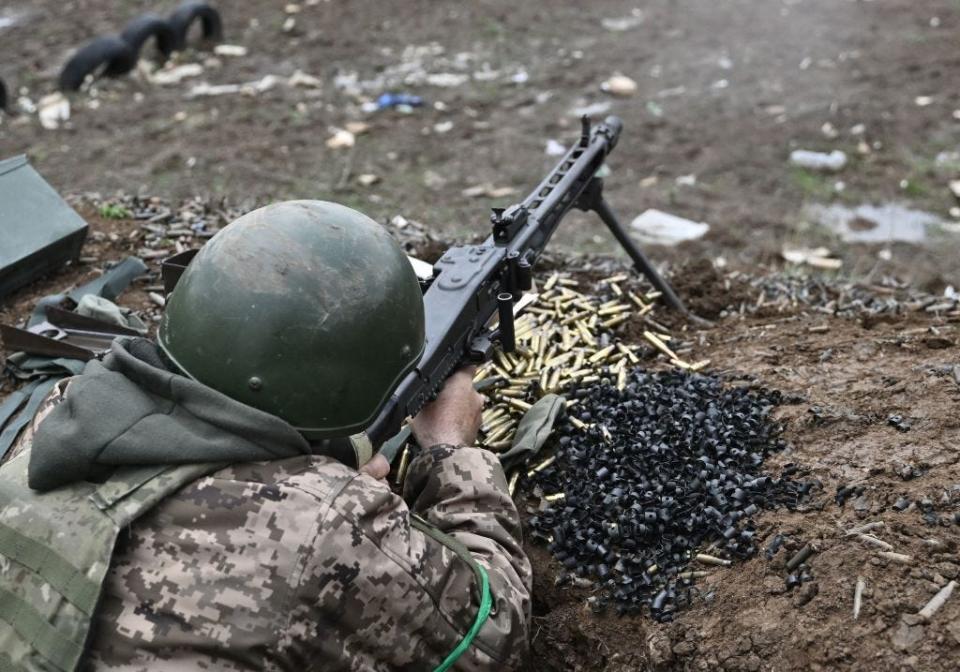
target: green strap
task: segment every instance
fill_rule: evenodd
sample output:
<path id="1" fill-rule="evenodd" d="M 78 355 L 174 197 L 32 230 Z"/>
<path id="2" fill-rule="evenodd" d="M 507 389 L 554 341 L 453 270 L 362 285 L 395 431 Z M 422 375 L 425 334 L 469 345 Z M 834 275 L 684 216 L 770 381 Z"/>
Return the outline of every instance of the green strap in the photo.
<path id="1" fill-rule="evenodd" d="M 83 613 L 89 616 L 95 609 L 101 587 L 82 573 L 82 572 L 52 550 L 21 534 L 16 530 L 0 522 L 0 555 L 28 568 L 45 581 L 70 603 Z"/>
<path id="2" fill-rule="evenodd" d="M 480 605 L 474 622 L 463 638 L 458 644 L 433 672 L 445 672 L 451 668 L 459 658 L 471 645 L 489 616 L 492 606 L 492 599 L 487 572 L 476 560 L 467 548 L 459 541 L 441 531 L 421 517 L 414 514 L 410 517 L 412 526 L 452 550 L 471 567 L 475 575 L 480 591 Z"/>
<path id="3" fill-rule="evenodd" d="M 20 637 L 62 672 L 73 671 L 83 651 L 83 646 L 66 638 L 30 605 L 6 589 L 0 588 L 0 618 L 8 623 Z"/>
<path id="4" fill-rule="evenodd" d="M 30 392 L 29 400 L 19 413 L 0 434 L 0 462 L 1 462 L 21 431 L 33 418 L 36 412 L 49 393 L 60 379 L 56 377 L 40 380 L 27 386 L 29 390 L 23 390 L 23 393 Z M 5 405 L 4 412 L 10 409 Z M 15 404 L 23 403 L 22 399 Z M 10 411 L 10 416 L 16 410 Z"/>

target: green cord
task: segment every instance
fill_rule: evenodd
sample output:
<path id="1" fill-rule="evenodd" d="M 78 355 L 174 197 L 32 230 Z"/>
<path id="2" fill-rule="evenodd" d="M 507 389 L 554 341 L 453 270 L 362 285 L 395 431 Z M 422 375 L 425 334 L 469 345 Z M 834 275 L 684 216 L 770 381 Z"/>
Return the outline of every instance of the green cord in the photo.
<path id="1" fill-rule="evenodd" d="M 489 583 L 489 577 L 484 567 L 475 559 L 466 546 L 453 537 L 442 532 L 422 517 L 416 514 L 411 514 L 411 525 L 428 536 L 450 549 L 465 562 L 470 566 L 480 587 L 480 603 L 476 618 L 470 629 L 456 647 L 433 672 L 445 672 L 451 668 L 458 659 L 470 646 L 489 616 L 492 606 L 492 598 Z"/>
<path id="2" fill-rule="evenodd" d="M 491 610 L 492 602 L 488 576 L 485 570 L 479 563 L 475 563 L 474 567 L 480 580 L 481 588 L 481 599 L 479 609 L 475 620 L 470 629 L 457 646 L 433 672 L 445 672 L 451 668 L 457 660 L 469 647 L 487 619 Z"/>

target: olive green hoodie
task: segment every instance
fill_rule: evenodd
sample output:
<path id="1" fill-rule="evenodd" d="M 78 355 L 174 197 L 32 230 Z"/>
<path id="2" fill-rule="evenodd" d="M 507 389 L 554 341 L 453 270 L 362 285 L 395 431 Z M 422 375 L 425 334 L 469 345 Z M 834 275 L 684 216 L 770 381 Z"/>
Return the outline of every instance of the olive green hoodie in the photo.
<path id="1" fill-rule="evenodd" d="M 168 368 L 155 344 L 143 338 L 122 338 L 115 341 L 110 352 L 102 361 L 90 360 L 82 374 L 71 381 L 68 393 L 43 421 L 34 436 L 28 471 L 29 487 L 44 492 L 76 481 L 105 479 L 119 465 L 157 465 L 220 462 L 227 463 L 281 459 L 311 452 L 310 444 L 293 427 L 281 419 L 241 403 Z"/>

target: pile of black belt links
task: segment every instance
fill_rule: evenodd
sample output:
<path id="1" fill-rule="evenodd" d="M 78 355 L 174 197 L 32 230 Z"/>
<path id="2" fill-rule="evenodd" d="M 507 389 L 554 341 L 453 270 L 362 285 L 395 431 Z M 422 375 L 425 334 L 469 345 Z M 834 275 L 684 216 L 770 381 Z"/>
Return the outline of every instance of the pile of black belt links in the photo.
<path id="1" fill-rule="evenodd" d="M 654 620 L 668 621 L 697 594 L 692 581 L 703 573 L 686 571 L 688 563 L 699 553 L 743 559 L 756 553 L 754 516 L 761 508 L 795 507 L 813 484 L 791 480 L 789 468 L 777 479 L 759 471 L 766 456 L 785 447 L 781 427 L 768 417 L 773 407 L 783 402 L 780 392 L 754 387 L 725 386 L 718 377 L 681 371 L 649 372 L 633 369 L 621 391 L 609 378 L 567 395 L 572 404 L 555 430 L 556 454 L 527 473 L 527 486 L 542 497 L 541 509 L 528 520 L 533 538 L 548 542 L 550 551 L 568 570 L 563 579 L 592 580 L 599 589 L 590 602 L 598 609 L 612 602 L 619 613 L 637 613 L 648 607 Z M 726 559 L 700 558 L 726 564 Z"/>

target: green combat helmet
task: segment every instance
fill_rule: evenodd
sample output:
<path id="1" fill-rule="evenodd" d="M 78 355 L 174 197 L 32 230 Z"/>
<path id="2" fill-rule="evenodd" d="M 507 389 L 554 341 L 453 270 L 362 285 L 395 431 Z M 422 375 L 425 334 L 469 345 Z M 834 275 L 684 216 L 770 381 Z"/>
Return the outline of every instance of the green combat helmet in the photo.
<path id="1" fill-rule="evenodd" d="M 309 440 L 349 436 L 365 430 L 402 377 L 414 367 L 424 348 L 424 312 L 422 294 L 415 273 L 399 245 L 382 226 L 357 211 L 328 201 L 281 202 L 247 213 L 216 234 L 192 259 L 169 298 L 157 338 L 164 351 L 188 376 L 239 401 L 288 421 Z"/>

